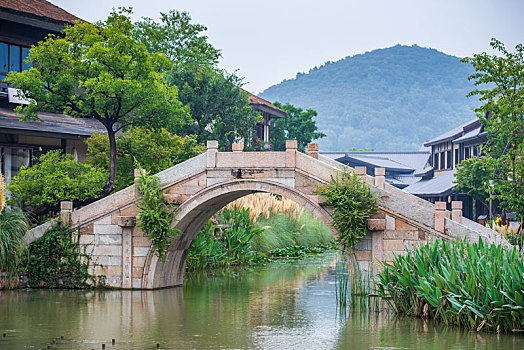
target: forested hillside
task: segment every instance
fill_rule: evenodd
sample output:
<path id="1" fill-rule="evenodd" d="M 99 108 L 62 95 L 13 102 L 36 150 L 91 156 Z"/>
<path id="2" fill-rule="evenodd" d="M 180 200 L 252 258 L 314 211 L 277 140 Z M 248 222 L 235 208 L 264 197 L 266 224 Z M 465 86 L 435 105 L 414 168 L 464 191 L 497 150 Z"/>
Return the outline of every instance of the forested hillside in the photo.
<path id="1" fill-rule="evenodd" d="M 319 141 L 322 150 L 331 150 L 353 148 L 373 148 L 377 150 L 418 150 L 424 141 L 430 139 L 475 117 L 473 109 L 479 102 L 474 98 L 465 98 L 466 94 L 473 89 L 473 84 L 466 79 L 473 71 L 471 66 L 460 62 L 460 58 L 448 55 L 433 49 L 423 48 L 416 45 L 407 46 L 398 45 L 390 48 L 380 49 L 346 58 L 336 62 L 327 62 L 322 67 L 312 69 L 307 73 L 298 73 L 295 79 L 286 80 L 263 91 L 260 96 L 270 101 L 289 102 L 296 106 L 318 110 L 317 124 L 320 130 L 328 136 Z"/>

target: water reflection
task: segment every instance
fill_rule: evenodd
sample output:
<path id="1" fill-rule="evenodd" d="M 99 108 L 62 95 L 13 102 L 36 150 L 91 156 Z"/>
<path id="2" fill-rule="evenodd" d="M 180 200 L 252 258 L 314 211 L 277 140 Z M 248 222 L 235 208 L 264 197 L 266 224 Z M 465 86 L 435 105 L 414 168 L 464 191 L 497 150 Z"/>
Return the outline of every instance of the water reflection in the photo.
<path id="1" fill-rule="evenodd" d="M 53 338 L 57 339 L 56 349 L 101 349 L 101 343 L 107 343 L 106 349 L 129 349 L 156 348 L 157 343 L 168 349 L 374 349 L 384 348 L 437 349 L 471 349 L 475 348 L 508 349 L 524 348 L 523 338 L 473 333 L 448 329 L 420 320 L 396 318 L 391 313 L 362 311 L 357 307 L 343 318 L 337 313 L 334 278 L 336 255 L 332 252 L 306 259 L 292 264 L 274 263 L 263 269 L 236 272 L 229 276 L 197 279 L 187 282 L 184 287 L 155 291 L 46 291 L 40 290 L 0 292 L 0 333 L 6 332 L 9 336 L 0 339 L 0 349 L 46 348 Z M 110 345 L 113 338 L 117 340 L 115 346 Z"/>

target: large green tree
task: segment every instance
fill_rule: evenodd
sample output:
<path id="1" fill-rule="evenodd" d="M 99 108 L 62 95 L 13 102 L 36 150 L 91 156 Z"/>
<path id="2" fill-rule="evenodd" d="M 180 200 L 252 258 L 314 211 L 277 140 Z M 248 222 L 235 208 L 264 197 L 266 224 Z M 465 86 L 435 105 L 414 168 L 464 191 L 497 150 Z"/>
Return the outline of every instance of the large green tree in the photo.
<path id="1" fill-rule="evenodd" d="M 493 173 L 493 196 L 497 199 L 506 207 L 514 211 L 521 221 L 524 220 L 524 82 L 524 45 L 518 44 L 513 52 L 509 52 L 500 40 L 492 39 L 490 43 L 491 47 L 499 53 L 491 55 L 484 52 L 464 59 L 464 61 L 472 64 L 476 72 L 469 77 L 478 88 L 472 91 L 469 96 L 479 95 L 484 103 L 477 111 L 487 133 L 488 142 L 485 148 L 487 159 L 495 169 Z"/>
<path id="2" fill-rule="evenodd" d="M 180 100 L 189 107 L 193 122 L 185 127 L 185 134 L 197 134 L 197 142 L 203 142 L 210 140 L 219 140 L 219 146 L 223 149 L 238 140 L 243 138 L 246 148 L 249 148 L 254 135 L 256 122 L 260 120 L 260 115 L 252 109 L 249 103 L 247 92 L 237 87 L 242 81 L 233 74 L 221 73 L 215 69 L 207 67 L 183 66 L 178 66 L 171 72 L 170 81 L 180 89 Z"/>
<path id="3" fill-rule="evenodd" d="M 250 108 L 248 98 L 248 93 L 238 88 L 243 85 L 242 79 L 236 75 L 217 68 L 218 61 L 221 56 L 220 51 L 210 44 L 207 37 L 203 33 L 207 28 L 203 25 L 192 23 L 188 13 L 173 10 L 168 13 L 161 13 L 160 21 L 156 22 L 150 18 L 145 18 L 136 24 L 135 35 L 138 41 L 143 42 L 146 46 L 150 53 L 162 53 L 173 62 L 173 69 L 170 74 L 169 82 L 179 88 L 179 99 L 189 107 L 192 121 L 184 126 L 184 131 L 186 135 L 196 134 L 198 142 L 204 142 L 211 139 L 218 140 L 222 149 L 226 148 L 232 143 L 240 139 L 244 140 L 247 149 L 251 146 L 256 122 L 260 120 L 259 115 Z"/>
<path id="4" fill-rule="evenodd" d="M 112 12 L 106 20 L 95 24 L 78 21 L 75 25 L 66 27 L 62 36 L 49 36 L 30 50 L 29 60 L 33 68 L 19 73 L 10 73 L 8 81 L 21 90 L 30 101 L 30 105 L 18 107 L 18 111 L 23 113 L 25 120 L 38 119 L 37 111 L 63 112 L 76 117 L 93 118 L 99 121 L 106 129 L 110 150 L 110 163 L 109 176 L 102 195 L 110 194 L 115 184 L 117 163 L 116 134 L 132 126 L 140 126 L 150 128 L 164 127 L 173 132 L 178 131 L 191 117 L 178 99 L 177 87 L 166 83 L 165 72 L 171 69 L 172 63 L 165 55 L 148 53 L 146 45 L 137 41 L 134 32 L 135 27 L 129 18 L 130 10 L 121 9 Z"/>
<path id="5" fill-rule="evenodd" d="M 150 53 L 161 53 L 167 56 L 168 59 L 177 64 L 188 64 L 196 66 L 215 66 L 221 56 L 220 51 L 212 46 L 208 41 L 206 36 L 201 33 L 208 29 L 203 25 L 191 23 L 191 16 L 186 12 L 180 12 L 176 10 L 172 10 L 167 13 L 160 13 L 160 22 L 157 22 L 152 19 L 147 17 L 143 19 L 135 24 L 135 36 L 139 42 L 143 43 Z"/>
<path id="6" fill-rule="evenodd" d="M 276 126 L 271 131 L 271 140 L 272 148 L 277 151 L 285 150 L 285 140 L 297 140 L 298 146 L 298 150 L 305 151 L 306 145 L 314 140 L 327 136 L 324 133 L 318 132 L 315 120 L 313 118 L 317 116 L 317 112 L 312 109 L 303 110 L 288 103 L 283 104 L 276 102 L 273 104 L 287 112 L 287 117 L 276 120 Z"/>

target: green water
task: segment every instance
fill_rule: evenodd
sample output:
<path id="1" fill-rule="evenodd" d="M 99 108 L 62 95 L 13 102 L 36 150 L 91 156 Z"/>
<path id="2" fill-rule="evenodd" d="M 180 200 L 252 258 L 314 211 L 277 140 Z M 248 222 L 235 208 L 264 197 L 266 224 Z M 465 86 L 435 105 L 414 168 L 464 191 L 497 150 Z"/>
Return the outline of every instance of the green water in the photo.
<path id="1" fill-rule="evenodd" d="M 470 332 L 441 327 L 431 322 L 407 318 L 397 318 L 388 311 L 367 312 L 358 308 L 344 316 L 338 312 L 335 297 L 335 274 L 336 252 L 329 252 L 292 263 L 273 263 L 258 271 L 245 271 L 226 277 L 202 279 L 187 282 L 184 287 L 153 291 L 67 291 L 29 290 L 0 292 L 0 349 L 47 349 L 47 344 L 51 343 L 51 349 L 102 349 L 102 343 L 106 343 L 106 349 L 156 349 L 157 342 L 162 349 L 422 349 L 524 349 L 524 337 Z M 117 344 L 110 344 L 113 338 Z"/>

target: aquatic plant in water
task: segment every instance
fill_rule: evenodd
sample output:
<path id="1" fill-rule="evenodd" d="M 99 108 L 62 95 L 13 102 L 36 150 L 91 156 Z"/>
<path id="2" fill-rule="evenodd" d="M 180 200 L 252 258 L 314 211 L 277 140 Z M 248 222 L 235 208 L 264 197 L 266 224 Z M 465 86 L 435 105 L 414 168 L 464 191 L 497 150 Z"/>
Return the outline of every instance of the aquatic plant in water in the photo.
<path id="1" fill-rule="evenodd" d="M 516 248 L 509 249 L 504 246 L 486 243 L 481 240 L 477 243 L 470 244 L 460 240 L 451 242 L 436 240 L 401 256 L 395 256 L 393 262 L 384 265 L 384 271 L 378 274 L 377 293 L 386 298 L 397 313 L 438 320 L 447 325 L 455 325 L 478 331 L 485 330 L 500 332 L 524 332 L 524 259 Z"/>

